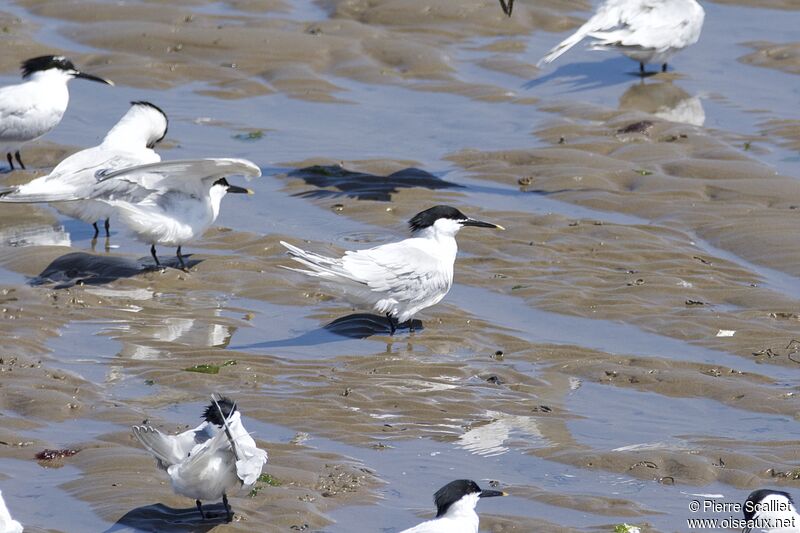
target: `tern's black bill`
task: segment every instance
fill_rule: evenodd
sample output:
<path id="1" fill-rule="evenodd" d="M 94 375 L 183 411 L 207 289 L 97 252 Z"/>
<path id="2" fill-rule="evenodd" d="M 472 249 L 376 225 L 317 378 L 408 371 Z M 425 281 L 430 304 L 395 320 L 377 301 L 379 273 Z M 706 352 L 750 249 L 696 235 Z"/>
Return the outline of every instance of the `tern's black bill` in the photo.
<path id="1" fill-rule="evenodd" d="M 74 76 L 76 78 L 84 79 L 101 83 L 107 84 L 113 86 L 114 84 L 112 81 L 90 74 L 78 71 Z"/>
<path id="2" fill-rule="evenodd" d="M 254 192 L 249 189 L 233 185 L 228 185 L 226 189 L 227 193 L 233 193 L 254 194 L 252 193 Z"/>
<path id="3" fill-rule="evenodd" d="M 470 226 L 488 228 L 492 228 L 504 230 L 505 228 L 502 226 L 494 224 L 473 219 L 467 219 L 466 221 L 462 222 L 462 226 Z"/>
<path id="4" fill-rule="evenodd" d="M 491 490 L 482 490 L 479 495 L 480 498 L 495 497 L 503 496 L 507 496 L 507 493 L 501 491 Z"/>

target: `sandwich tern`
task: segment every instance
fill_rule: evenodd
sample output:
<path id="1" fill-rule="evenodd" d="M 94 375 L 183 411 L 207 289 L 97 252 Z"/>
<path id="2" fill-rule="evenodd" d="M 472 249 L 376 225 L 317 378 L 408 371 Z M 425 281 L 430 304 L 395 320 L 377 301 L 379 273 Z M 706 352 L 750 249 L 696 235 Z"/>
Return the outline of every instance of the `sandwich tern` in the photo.
<path id="1" fill-rule="evenodd" d="M 151 245 L 150 251 L 157 268 L 162 267 L 156 253 L 156 245 L 177 246 L 177 257 L 182 269 L 186 269 L 181 251 L 182 245 L 202 235 L 218 216 L 222 198 L 228 193 L 241 193 L 254 194 L 251 190 L 229 184 L 225 176 L 240 175 L 250 178 L 261 176 L 260 168 L 248 160 L 223 158 L 209 158 L 205 159 L 168 161 L 134 166 L 108 172 L 99 171 L 97 184 L 87 198 L 102 202 L 113 208 L 114 213 L 134 234 L 136 238 Z"/>
<path id="2" fill-rule="evenodd" d="M 240 413 L 235 403 L 226 397 L 217 398 L 212 395 L 212 400 L 203 413 L 204 422 L 195 428 L 176 435 L 165 435 L 155 428 L 148 426 L 132 426 L 132 432 L 139 441 L 156 459 L 157 465 L 168 473 L 173 489 L 177 494 L 194 499 L 202 518 L 207 519 L 202 507 L 202 500 L 222 500 L 229 521 L 233 518 L 227 495 L 231 491 L 247 490 L 255 484 L 268 460 L 267 452 L 258 448 L 253 439 L 243 426 Z"/>
<path id="3" fill-rule="evenodd" d="M 588 46 L 593 50 L 615 50 L 640 63 L 640 73 L 645 73 L 645 63 L 657 63 L 662 65 L 662 71 L 666 72 L 668 59 L 675 53 L 697 42 L 700 36 L 705 14 L 701 5 L 695 0 L 606 0 L 592 17 L 572 35 L 560 43 L 537 63 L 538 67 L 553 61 L 588 36 L 595 40 Z"/>
<path id="4" fill-rule="evenodd" d="M 53 207 L 64 214 L 94 225 L 94 240 L 100 232 L 96 221 L 105 220 L 105 236 L 109 237 L 109 219 L 113 213 L 112 206 L 98 200 L 75 200 L 93 196 L 100 177 L 110 172 L 138 165 L 158 162 L 162 159 L 152 148 L 166 136 L 168 125 L 167 116 L 160 108 L 150 102 L 136 101 L 126 113 L 107 134 L 100 145 L 80 151 L 66 158 L 47 175 L 37 178 L 26 184 L 0 191 L 0 202 L 54 202 Z"/>
<path id="5" fill-rule="evenodd" d="M 418 213 L 409 221 L 412 237 L 401 241 L 356 251 L 346 251 L 342 258 L 333 258 L 306 251 L 282 241 L 292 259 L 311 270 L 287 267 L 283 268 L 320 278 L 339 291 L 354 305 L 367 306 L 386 316 L 389 322 L 392 335 L 396 330 L 395 320 L 400 324 L 410 321 L 416 313 L 439 302 L 450 290 L 453 279 L 453 269 L 457 251 L 456 235 L 463 226 L 504 229 L 502 226 L 469 218 L 457 209 L 449 206 L 439 205 Z"/>
<path id="6" fill-rule="evenodd" d="M 479 527 L 479 517 L 474 510 L 480 498 L 507 496 L 505 492 L 493 490 L 481 490 L 477 483 L 471 480 L 456 480 L 449 483 L 437 491 L 433 497 L 437 508 L 437 514 L 435 519 L 424 522 L 400 533 L 478 533 Z"/>
<path id="7" fill-rule="evenodd" d="M 746 523 L 742 533 L 756 532 L 777 533 L 797 533 L 800 529 L 800 517 L 790 494 L 780 491 L 768 489 L 762 489 L 751 492 L 742 508 Z"/>
<path id="8" fill-rule="evenodd" d="M 112 85 L 113 82 L 78 70 L 70 60 L 62 56 L 47 55 L 29 59 L 21 63 L 23 83 L 0 88 L 0 146 L 6 154 L 10 169 L 14 169 L 12 152 L 21 168 L 25 169 L 19 150 L 22 145 L 45 135 L 59 124 L 68 106 L 69 98 L 67 82 L 74 78 L 84 79 Z"/>
<path id="9" fill-rule="evenodd" d="M 12 518 L 8 509 L 2 496 L 2 491 L 0 491 L 0 533 L 23 533 L 23 526 L 17 521 Z"/>

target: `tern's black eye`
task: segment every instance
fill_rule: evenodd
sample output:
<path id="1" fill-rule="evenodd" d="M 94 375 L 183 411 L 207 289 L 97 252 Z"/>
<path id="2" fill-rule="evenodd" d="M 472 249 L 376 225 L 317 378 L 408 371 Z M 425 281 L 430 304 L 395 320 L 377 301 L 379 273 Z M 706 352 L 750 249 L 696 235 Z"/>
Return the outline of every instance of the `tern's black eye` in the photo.
<path id="1" fill-rule="evenodd" d="M 229 182 L 227 182 L 226 178 L 223 177 L 214 182 L 214 185 L 220 185 L 225 187 L 229 187 L 230 186 Z"/>

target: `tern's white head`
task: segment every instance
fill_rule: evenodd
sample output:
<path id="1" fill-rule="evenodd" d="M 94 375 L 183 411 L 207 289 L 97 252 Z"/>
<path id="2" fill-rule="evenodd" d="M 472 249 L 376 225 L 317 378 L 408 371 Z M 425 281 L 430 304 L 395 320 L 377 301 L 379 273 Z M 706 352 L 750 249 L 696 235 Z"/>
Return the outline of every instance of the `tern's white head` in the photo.
<path id="1" fill-rule="evenodd" d="M 79 71 L 71 61 L 63 56 L 46 55 L 33 58 L 23 61 L 21 65 L 23 79 L 32 81 L 61 82 L 65 83 L 74 78 L 79 78 L 111 85 L 115 85 L 109 80 L 105 79 L 86 73 Z"/>
<path id="2" fill-rule="evenodd" d="M 749 495 L 743 507 L 743 513 L 748 526 L 744 528 L 744 532 L 755 531 L 766 531 L 770 533 L 787 533 L 800 531 L 800 516 L 797 512 L 791 495 L 785 492 L 769 489 L 758 489 Z"/>
<path id="3" fill-rule="evenodd" d="M 168 119 L 164 111 L 152 103 L 144 101 L 133 101 L 128 111 L 108 133 L 104 139 L 103 144 L 107 146 L 116 144 L 122 148 L 130 149 L 143 145 L 151 149 L 165 137 L 168 129 Z"/>
<path id="4" fill-rule="evenodd" d="M 409 222 L 410 229 L 415 236 L 426 237 L 454 237 L 463 226 L 471 226 L 487 228 L 504 229 L 502 226 L 469 218 L 457 209 L 446 205 L 439 205 L 416 214 Z"/>
<path id="5" fill-rule="evenodd" d="M 494 490 L 481 490 L 477 483 L 471 480 L 456 480 L 449 483 L 437 491 L 434 496 L 434 500 L 437 507 L 437 518 L 447 517 L 454 518 L 462 516 L 465 517 L 470 517 L 475 514 L 474 510 L 480 498 L 503 496 L 507 494 L 503 492 Z"/>

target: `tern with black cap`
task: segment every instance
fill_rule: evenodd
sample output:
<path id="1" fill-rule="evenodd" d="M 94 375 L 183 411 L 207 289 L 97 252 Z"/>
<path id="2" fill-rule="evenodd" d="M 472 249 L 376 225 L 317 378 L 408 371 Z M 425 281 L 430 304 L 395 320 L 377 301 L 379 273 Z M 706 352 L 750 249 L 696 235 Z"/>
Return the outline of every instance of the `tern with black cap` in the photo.
<path id="1" fill-rule="evenodd" d="M 150 102 L 135 101 L 126 113 L 106 135 L 100 145 L 80 151 L 66 158 L 47 175 L 35 179 L 28 183 L 0 191 L 0 202 L 22 203 L 49 202 L 62 213 L 93 225 L 96 239 L 99 233 L 98 221 L 105 220 L 106 236 L 109 236 L 109 219 L 113 214 L 113 208 L 105 202 L 89 199 L 98 194 L 100 177 L 111 172 L 138 165 L 160 162 L 161 158 L 152 148 L 166 136 L 169 122 L 164 111 Z"/>
<path id="2" fill-rule="evenodd" d="M 436 518 L 422 523 L 414 527 L 405 530 L 400 533 L 478 533 L 479 527 L 479 518 L 475 510 L 477 504 L 480 499 L 491 497 L 507 496 L 505 492 L 494 490 L 482 490 L 475 481 L 463 479 L 453 481 L 438 490 L 434 495 L 434 501 L 437 508 Z"/>
<path id="3" fill-rule="evenodd" d="M 19 151 L 23 144 L 37 139 L 48 133 L 59 124 L 67 108 L 69 101 L 68 81 L 75 78 L 88 80 L 113 85 L 112 81 L 78 70 L 72 62 L 64 56 L 54 55 L 48 55 L 31 58 L 21 63 L 23 83 L 0 88 L 0 150 L 5 153 L 10 167 L 14 170 L 14 161 L 12 153 L 21 168 L 25 168 Z"/>
<path id="4" fill-rule="evenodd" d="M 743 533 L 757 532 L 766 533 L 797 533 L 800 529 L 800 519 L 792 497 L 789 493 L 772 489 L 760 489 L 754 491 L 750 494 L 742 507 L 745 520 L 747 524 L 743 529 Z"/>
<path id="5" fill-rule="evenodd" d="M 261 175 L 260 168 L 248 160 L 225 158 L 198 159 L 165 161 L 131 167 L 97 174 L 98 181 L 89 199 L 105 203 L 112 208 L 114 215 L 141 241 L 151 245 L 151 252 L 156 268 L 162 268 L 156 252 L 156 245 L 176 246 L 178 260 L 181 268 L 186 270 L 181 246 L 200 237 L 218 217 L 222 199 L 228 193 L 240 193 L 253 194 L 252 190 L 230 184 L 226 177 L 237 175 L 250 179 Z"/>
<path id="6" fill-rule="evenodd" d="M 418 213 L 409 222 L 412 238 L 359 251 L 348 251 L 340 258 L 329 257 L 304 250 L 282 241 L 292 259 L 308 269 L 284 267 L 322 280 L 354 305 L 368 307 L 388 317 L 392 335 L 396 330 L 397 324 L 409 323 L 416 313 L 441 301 L 452 287 L 454 262 L 457 254 L 456 234 L 464 227 L 505 229 L 499 225 L 470 218 L 454 207 L 439 205 Z"/>
<path id="7" fill-rule="evenodd" d="M 196 500 L 196 505 L 202 519 L 208 518 L 202 507 L 202 501 L 212 501 L 222 499 L 228 522 L 233 518 L 228 499 L 228 493 L 248 490 L 256 483 L 268 458 L 267 452 L 258 448 L 254 440 L 242 425 L 240 413 L 235 403 L 228 398 L 212 396 L 212 400 L 203 413 L 204 422 L 195 428 L 176 435 L 167 435 L 150 426 L 132 426 L 132 432 L 139 441 L 155 458 L 159 467 L 168 473 L 173 489 L 176 493 Z"/>

